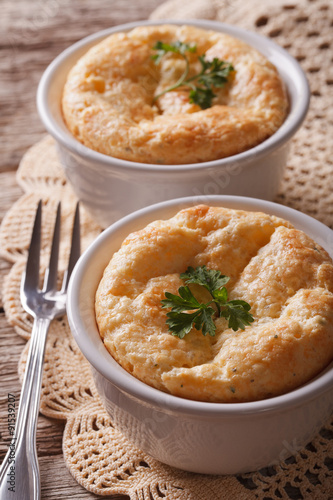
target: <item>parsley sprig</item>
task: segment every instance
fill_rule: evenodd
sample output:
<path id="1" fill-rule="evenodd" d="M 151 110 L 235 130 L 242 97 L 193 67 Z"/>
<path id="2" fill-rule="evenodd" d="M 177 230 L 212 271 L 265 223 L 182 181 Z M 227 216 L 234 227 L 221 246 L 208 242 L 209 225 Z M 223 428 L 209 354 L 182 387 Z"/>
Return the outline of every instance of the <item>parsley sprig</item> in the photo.
<path id="1" fill-rule="evenodd" d="M 177 53 L 185 60 L 185 68 L 183 73 L 176 83 L 169 87 L 159 94 L 155 96 L 153 102 L 166 93 L 180 87 L 184 86 L 190 88 L 189 97 L 189 102 L 197 104 L 204 110 L 212 106 L 212 101 L 216 94 L 214 94 L 213 87 L 217 88 L 221 88 L 227 83 L 229 75 L 235 69 L 231 63 L 215 58 L 211 61 L 207 60 L 205 54 L 197 57 L 201 64 L 201 71 L 187 79 L 190 67 L 189 62 L 186 52 L 194 53 L 197 49 L 196 45 L 191 45 L 178 41 L 169 44 L 159 41 L 152 48 L 158 52 L 152 56 L 156 64 L 160 63 L 162 57 L 169 52 Z"/>
<path id="2" fill-rule="evenodd" d="M 186 285 L 195 284 L 202 286 L 209 292 L 212 298 L 209 302 L 205 303 L 199 302 L 188 286 L 181 286 L 178 290 L 179 296 L 165 291 L 165 299 L 161 301 L 163 308 L 171 308 L 171 311 L 167 313 L 167 324 L 171 333 L 179 338 L 183 338 L 190 332 L 193 327 L 202 331 L 203 335 L 209 335 L 214 336 L 216 331 L 216 326 L 213 320 L 213 316 L 224 317 L 228 320 L 228 327 L 236 331 L 240 328 L 245 330 L 245 326 L 249 324 L 255 320 L 250 312 L 251 307 L 248 303 L 242 300 L 234 300 L 228 301 L 228 292 L 224 285 L 229 281 L 229 277 L 223 275 L 217 270 L 206 269 L 206 266 L 200 266 L 195 269 L 191 266 L 179 277 L 184 280 Z M 211 307 L 215 304 L 215 308 Z"/>

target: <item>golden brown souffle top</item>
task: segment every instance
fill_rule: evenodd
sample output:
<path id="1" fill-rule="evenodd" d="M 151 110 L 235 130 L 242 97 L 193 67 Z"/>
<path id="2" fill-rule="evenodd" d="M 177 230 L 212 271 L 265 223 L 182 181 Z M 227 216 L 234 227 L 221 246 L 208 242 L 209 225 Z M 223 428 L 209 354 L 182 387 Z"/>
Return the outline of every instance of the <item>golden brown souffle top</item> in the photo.
<path id="1" fill-rule="evenodd" d="M 159 220 L 128 236 L 105 270 L 96 294 L 96 316 L 100 334 L 108 351 L 123 368 L 145 383 L 173 395 L 200 401 L 233 403 L 260 400 L 288 392 L 307 382 L 327 366 L 333 360 L 333 263 L 326 251 L 303 232 L 294 228 L 288 221 L 266 214 L 199 205 L 181 211 L 169 220 Z M 216 319 L 216 336 L 205 336 L 194 328 L 182 340 L 170 333 L 166 324 L 166 311 L 161 305 L 165 292 L 178 293 L 178 288 L 184 284 L 179 275 L 189 267 L 203 266 L 217 270 L 231 278 L 227 285 L 229 299 L 242 299 L 250 304 L 254 322 L 243 330 L 232 331 L 224 317 Z"/>
<path id="2" fill-rule="evenodd" d="M 205 30 L 190 26 L 160 25 L 139 27 L 127 33 L 117 33 L 108 37 L 89 50 L 75 65 L 69 73 L 63 92 L 62 103 L 63 115 L 68 129 L 81 143 L 98 152 L 125 160 L 151 164 L 189 164 L 219 159 L 240 153 L 257 145 L 272 135 L 282 124 L 287 114 L 288 102 L 285 89 L 276 69 L 263 55 L 245 43 L 226 34 Z M 168 53 L 157 66 L 152 59 L 153 47 L 157 41 L 170 43 L 178 41 L 197 45 L 197 52 L 188 54 L 190 62 L 190 76 L 200 71 L 199 55 L 206 54 L 207 59 L 218 58 L 232 63 L 235 69 L 225 87 L 213 90 L 217 95 L 211 108 L 203 110 L 196 104 L 189 104 L 189 91 L 183 88 L 168 92 L 153 102 L 154 97 L 177 81 L 184 70 L 184 60 L 176 54 Z"/>

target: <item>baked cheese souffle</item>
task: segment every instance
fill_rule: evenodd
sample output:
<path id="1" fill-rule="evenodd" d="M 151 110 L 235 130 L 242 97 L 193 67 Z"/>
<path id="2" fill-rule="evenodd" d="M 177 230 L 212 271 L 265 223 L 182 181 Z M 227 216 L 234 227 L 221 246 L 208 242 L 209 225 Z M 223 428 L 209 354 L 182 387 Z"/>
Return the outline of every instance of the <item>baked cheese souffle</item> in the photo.
<path id="1" fill-rule="evenodd" d="M 139 27 L 131 31 L 113 34 L 89 50 L 75 65 L 69 73 L 63 90 L 62 107 L 65 123 L 72 134 L 84 145 L 101 153 L 125 160 L 153 164 L 186 164 L 214 160 L 234 155 L 254 147 L 272 135 L 282 124 L 288 111 L 288 101 L 284 85 L 275 67 L 260 53 L 242 41 L 225 34 L 189 26 L 160 25 Z"/>
<path id="2" fill-rule="evenodd" d="M 327 252 L 302 231 L 296 229 L 287 221 L 264 213 L 243 211 L 200 205 L 180 211 L 169 220 L 159 220 L 128 236 L 117 253 L 111 258 L 98 287 L 95 305 L 97 323 L 101 337 L 108 351 L 123 368 L 143 382 L 168 393 L 193 400 L 228 403 L 254 401 L 283 394 L 307 382 L 327 366 L 333 358 L 333 263 Z M 203 274 L 210 279 L 202 281 Z"/>

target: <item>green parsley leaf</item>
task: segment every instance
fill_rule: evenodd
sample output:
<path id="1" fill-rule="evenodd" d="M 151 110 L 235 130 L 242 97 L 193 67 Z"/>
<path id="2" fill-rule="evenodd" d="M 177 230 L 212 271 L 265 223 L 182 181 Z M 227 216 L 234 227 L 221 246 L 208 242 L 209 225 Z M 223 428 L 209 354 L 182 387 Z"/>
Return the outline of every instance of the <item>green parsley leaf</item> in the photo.
<path id="1" fill-rule="evenodd" d="M 193 295 L 191 291 L 188 287 L 180 287 L 178 291 L 179 296 L 173 294 L 169 292 L 165 292 L 166 299 L 162 300 L 162 308 L 171 307 L 172 311 L 179 312 L 185 311 L 193 309 L 198 309 L 201 305 Z"/>
<path id="2" fill-rule="evenodd" d="M 166 322 L 169 327 L 170 332 L 174 335 L 182 339 L 190 332 L 193 326 L 195 320 L 200 313 L 200 310 L 193 313 L 187 313 L 171 311 L 171 312 L 167 313 L 167 318 L 168 318 Z"/>
<path id="3" fill-rule="evenodd" d="M 151 57 L 155 62 L 155 64 L 159 64 L 161 59 L 166 53 L 170 52 L 177 53 L 183 56 L 187 52 L 196 52 L 196 45 L 190 45 L 179 41 L 169 44 L 161 41 L 157 41 L 153 48 L 158 52 Z"/>
<path id="4" fill-rule="evenodd" d="M 212 317 L 215 313 L 215 310 L 211 307 L 208 306 L 201 310 L 199 315 L 195 318 L 194 323 L 194 325 L 197 330 L 201 330 L 204 336 L 206 336 L 207 332 L 210 336 L 215 336 L 216 328 L 215 324 L 212 318 Z"/>
<path id="5" fill-rule="evenodd" d="M 247 302 L 239 300 L 232 300 L 223 305 L 225 305 L 225 309 L 221 310 L 221 316 L 225 317 L 228 321 L 228 326 L 236 332 L 239 328 L 244 330 L 246 326 L 251 324 L 254 320 L 253 316 L 248 312 L 250 310 L 250 306 Z"/>
<path id="6" fill-rule="evenodd" d="M 205 88 L 199 87 L 197 86 L 194 90 L 190 90 L 189 97 L 189 102 L 192 103 L 197 104 L 203 109 L 207 109 L 212 106 L 212 101 L 215 96 L 216 98 L 216 93 L 215 95 L 211 88 Z"/>
<path id="7" fill-rule="evenodd" d="M 204 265 L 196 268 L 190 267 L 186 271 L 186 272 L 181 274 L 180 278 L 184 280 L 186 284 L 195 283 L 204 286 L 209 292 L 213 293 L 214 291 L 219 289 L 223 286 L 228 282 L 230 278 L 221 274 L 218 270 L 209 269 Z"/>
<path id="8" fill-rule="evenodd" d="M 226 318 L 228 321 L 228 327 L 236 331 L 240 328 L 243 329 L 254 321 L 254 319 L 250 312 L 251 306 L 246 302 L 242 300 L 234 300 L 228 301 L 228 293 L 224 285 L 229 281 L 229 277 L 223 275 L 217 270 L 207 269 L 206 266 L 200 266 L 195 269 L 191 266 L 185 272 L 180 275 L 187 285 L 196 284 L 203 287 L 208 291 L 213 299 L 206 303 L 199 302 L 192 292 L 189 286 L 181 286 L 178 290 L 179 296 L 165 291 L 165 299 L 161 301 L 163 308 L 172 308 L 167 314 L 167 324 L 171 333 L 183 339 L 193 328 L 200 331 L 205 335 L 215 336 L 216 326 L 213 319 L 216 315 L 216 311 L 210 304 L 215 304 L 217 311 L 217 316 Z"/>
<path id="9" fill-rule="evenodd" d="M 228 298 L 228 293 L 226 288 L 224 287 L 218 290 L 214 290 L 212 294 L 216 302 L 218 302 L 219 305 L 223 305 L 227 302 Z"/>
<path id="10" fill-rule="evenodd" d="M 177 82 L 153 98 L 153 102 L 166 93 L 180 87 L 188 87 L 190 91 L 189 94 L 189 102 L 197 104 L 204 110 L 212 106 L 212 102 L 216 95 L 213 90 L 213 87 L 220 88 L 224 86 L 228 81 L 230 74 L 235 69 L 231 63 L 215 58 L 209 62 L 204 54 L 197 57 L 201 65 L 201 71 L 190 78 L 187 78 L 189 71 L 189 61 L 186 52 L 194 53 L 197 49 L 196 45 L 192 45 L 178 41 L 169 44 L 161 41 L 157 41 L 153 48 L 157 53 L 151 56 L 155 64 L 159 64 L 162 58 L 169 52 L 178 54 L 185 60 L 185 70 Z M 196 85 L 192 82 L 196 81 Z"/>
<path id="11" fill-rule="evenodd" d="M 205 58 L 205 54 L 204 54 L 198 57 L 202 66 L 201 76 L 197 77 L 199 82 L 207 87 L 211 86 L 218 87 L 216 88 L 222 87 L 227 83 L 230 72 L 234 70 L 233 66 L 232 64 L 219 59 L 215 58 L 211 61 L 207 61 Z"/>
<path id="12" fill-rule="evenodd" d="M 215 310 L 199 302 L 193 295 L 189 287 L 180 287 L 178 291 L 179 296 L 176 295 L 169 292 L 165 292 L 166 299 L 162 300 L 162 308 L 171 308 L 171 311 L 167 313 L 167 323 L 171 332 L 176 335 L 182 338 L 191 330 L 193 326 L 198 330 L 201 330 L 205 336 L 208 332 L 211 336 L 215 334 L 216 327 L 211 318 Z M 197 311 L 193 313 L 186 313 L 183 311 L 189 311 L 194 309 Z"/>

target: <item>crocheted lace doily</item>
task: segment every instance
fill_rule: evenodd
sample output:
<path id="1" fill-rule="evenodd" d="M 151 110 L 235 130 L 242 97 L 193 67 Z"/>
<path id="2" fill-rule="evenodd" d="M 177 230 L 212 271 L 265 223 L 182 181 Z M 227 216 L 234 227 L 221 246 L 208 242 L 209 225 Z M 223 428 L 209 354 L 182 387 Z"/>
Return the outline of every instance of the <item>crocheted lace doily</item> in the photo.
<path id="1" fill-rule="evenodd" d="M 294 443 L 286 443 L 280 463 L 253 473 L 231 476 L 208 476 L 189 473 L 174 469 L 158 462 L 134 447 L 115 429 L 96 392 L 88 364 L 83 357 L 71 335 L 66 316 L 51 324 L 46 349 L 40 411 L 47 417 L 66 420 L 63 441 L 63 451 L 66 464 L 73 477 L 87 490 L 100 495 L 125 494 L 132 500 L 231 500 L 252 500 L 309 499 L 328 500 L 333 498 L 333 420 L 324 426 L 314 440 L 303 449 L 298 449 Z M 197 16 L 237 23 L 257 30 L 273 37 L 299 59 L 308 73 L 313 95 L 309 117 L 295 139 L 278 200 L 311 215 L 333 227 L 332 198 L 331 154 L 332 146 L 328 139 L 333 126 L 328 105 L 329 90 L 333 80 L 330 76 L 332 53 L 330 46 L 329 28 L 332 18 L 332 6 L 321 1 L 289 3 L 265 1 L 257 3 L 253 10 L 240 0 L 226 1 L 193 0 L 188 6 L 171 0 L 154 12 L 153 17 Z M 62 244 L 60 269 L 66 269 L 69 248 L 68 240 L 76 199 L 67 183 L 60 165 L 53 140 L 48 135 L 28 151 L 22 160 L 17 175 L 17 181 L 25 193 L 6 215 L 0 229 L 0 256 L 14 264 L 4 282 L 3 301 L 7 319 L 21 337 L 29 339 L 33 321 L 22 309 L 19 296 L 21 274 L 24 268 L 36 208 L 39 199 L 43 200 L 43 223 L 42 266 L 46 264 L 57 203 L 62 200 Z M 81 207 L 81 232 L 83 249 L 98 235 L 101 229 Z M 22 378 L 29 341 L 22 353 L 18 372 Z"/>

